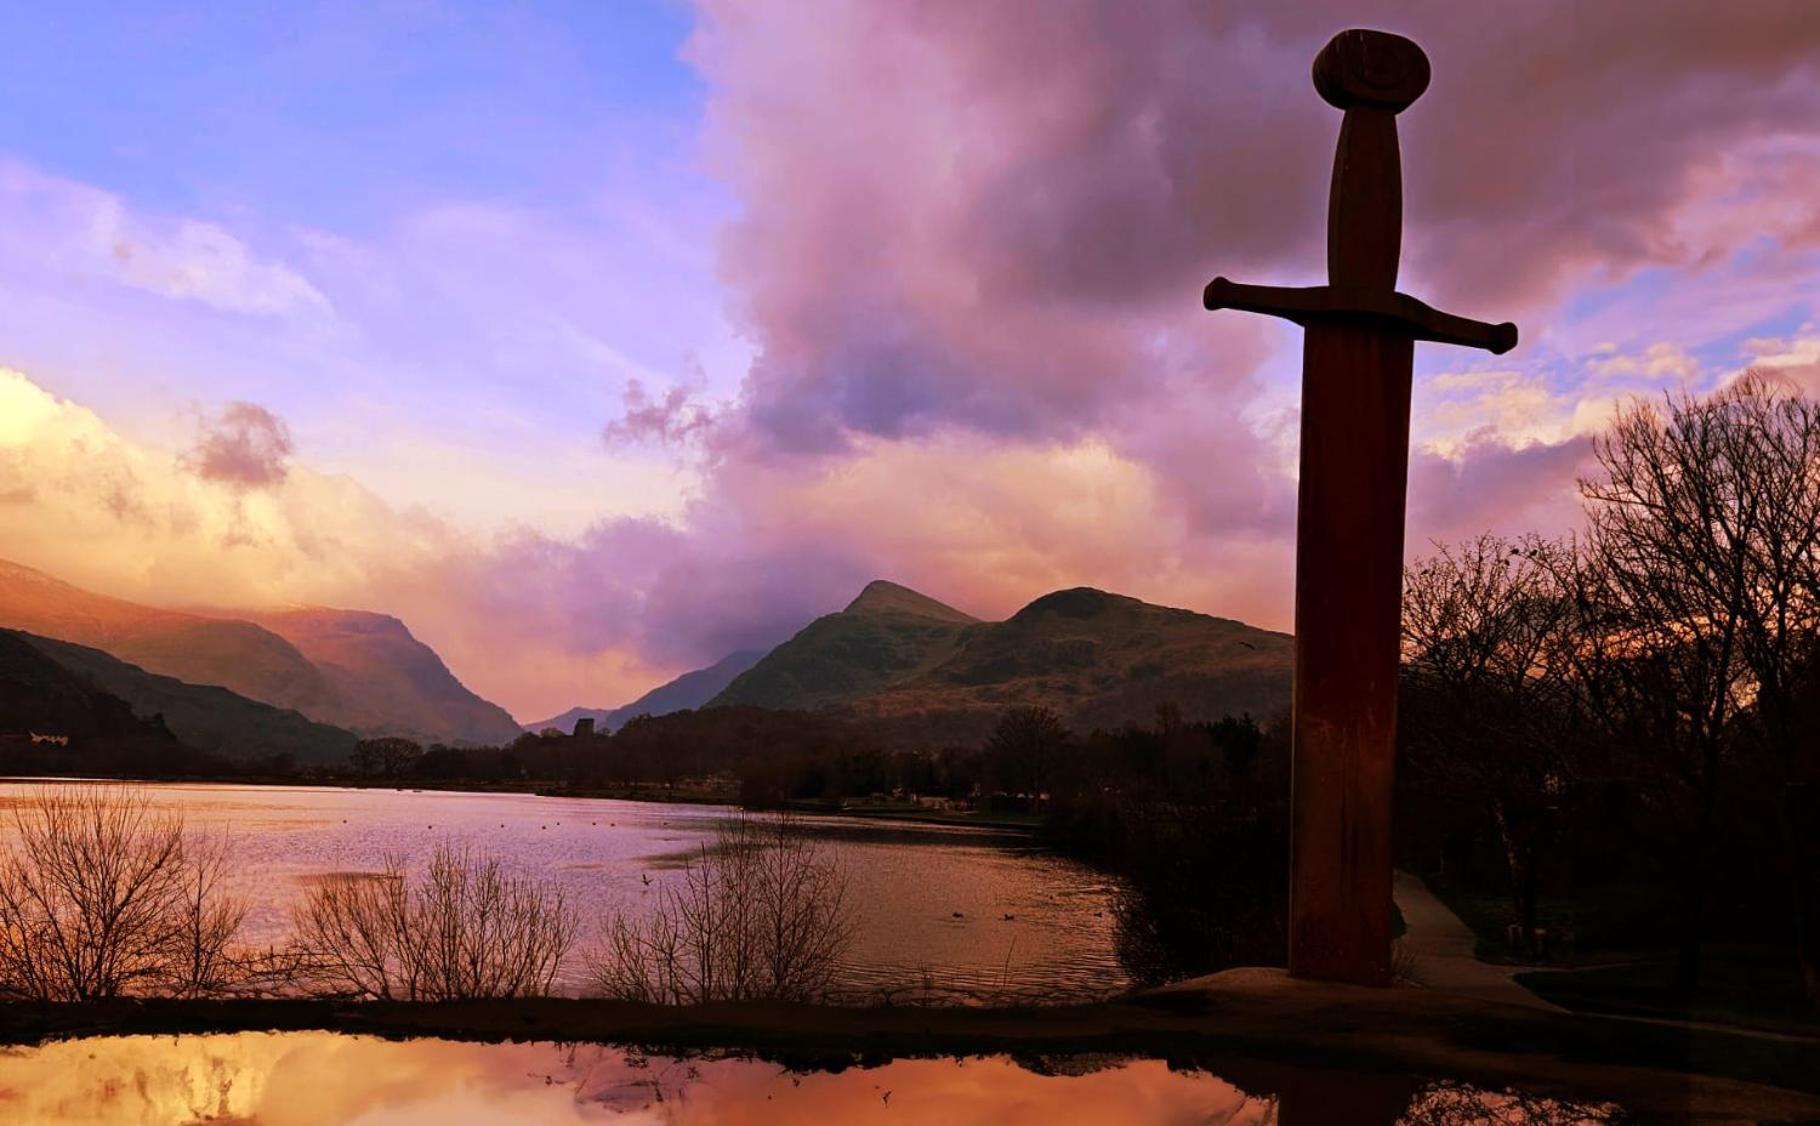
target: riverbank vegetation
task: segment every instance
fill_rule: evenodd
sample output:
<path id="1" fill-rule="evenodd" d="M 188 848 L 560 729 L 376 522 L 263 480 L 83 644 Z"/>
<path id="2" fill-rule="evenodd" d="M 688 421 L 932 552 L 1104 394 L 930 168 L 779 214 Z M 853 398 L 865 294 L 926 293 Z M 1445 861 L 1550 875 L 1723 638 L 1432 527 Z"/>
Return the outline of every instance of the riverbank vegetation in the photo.
<path id="1" fill-rule="evenodd" d="M 230 945 L 245 913 L 244 905 L 221 891 L 227 849 L 224 840 L 187 833 L 181 819 L 154 812 L 144 797 L 92 789 L 59 789 L 44 792 L 13 810 L 13 842 L 0 858 L 0 996 L 37 1001 L 81 1001 L 144 993 L 183 997 L 213 995 L 243 976 Z"/>
<path id="2" fill-rule="evenodd" d="M 225 887 L 230 837 L 193 834 L 178 814 L 157 811 L 145 794 L 111 786 L 45 788 L 17 802 L 0 864 L 0 999 L 71 1002 L 124 998 L 311 997 L 373 1001 L 452 1001 L 541 997 L 556 994 L 564 966 L 574 954 L 585 912 L 550 881 L 507 871 L 501 861 L 446 842 L 436 844 L 421 869 L 390 856 L 376 872 L 335 874 L 313 885 L 292 912 L 290 937 L 280 946 L 259 950 L 238 941 L 247 905 Z M 590 984 L 606 997 L 669 1004 L 751 999 L 825 1001 L 854 931 L 843 873 L 787 816 L 734 818 L 680 873 L 681 888 L 662 887 L 654 912 L 604 919 L 605 942 L 588 956 Z"/>
<path id="3" fill-rule="evenodd" d="M 577 912 L 553 883 L 506 873 L 498 859 L 482 857 L 444 842 L 436 846 L 422 873 L 413 873 L 401 857 L 389 857 L 377 873 L 337 874 L 316 883 L 293 914 L 290 954 L 294 984 L 308 992 L 357 999 L 423 1001 L 540 996 L 551 994 L 561 965 L 574 943 L 579 922 Z"/>
<path id="4" fill-rule="evenodd" d="M 591 968 L 591 992 L 602 997 L 669 1005 L 758 1000 L 812 1002 L 826 999 L 832 991 L 835 971 L 853 936 L 853 922 L 847 906 L 846 876 L 786 817 L 768 819 L 740 818 L 722 826 L 712 844 L 704 845 L 682 874 L 680 885 L 660 887 L 655 908 L 641 917 L 615 916 Z"/>

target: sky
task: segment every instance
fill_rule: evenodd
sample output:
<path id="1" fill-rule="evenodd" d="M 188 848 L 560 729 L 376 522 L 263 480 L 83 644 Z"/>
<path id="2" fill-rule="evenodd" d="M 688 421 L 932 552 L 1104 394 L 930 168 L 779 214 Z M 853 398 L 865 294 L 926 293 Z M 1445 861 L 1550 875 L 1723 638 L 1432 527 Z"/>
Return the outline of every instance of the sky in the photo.
<path id="1" fill-rule="evenodd" d="M 119 597 L 194 608 L 317 603 L 395 613 L 470 686 L 528 722 L 575 705 L 610 706 L 736 649 L 774 643 L 883 576 L 989 618 L 1062 586 L 1089 585 L 1286 630 L 1291 623 L 1299 345 L 1293 326 L 1199 307 L 1211 276 L 1293 286 L 1322 280 L 1325 196 L 1338 117 L 1311 89 L 1308 64 L 1334 31 L 1365 25 L 1413 36 L 1432 58 L 1432 86 L 1400 119 L 1405 175 L 1403 289 L 1453 313 L 1521 325 L 1519 348 L 1502 357 L 1428 345 L 1417 348 L 1407 541 L 1412 555 L 1474 533 L 1571 530 L 1595 434 L 1630 397 L 1709 390 L 1753 365 L 1820 390 L 1820 7 L 1804 0 L 1427 3 L 1020 0 L 616 0 L 612 3 L 168 4 L 150 2 L 0 7 L 0 507 L 0 555 Z"/>

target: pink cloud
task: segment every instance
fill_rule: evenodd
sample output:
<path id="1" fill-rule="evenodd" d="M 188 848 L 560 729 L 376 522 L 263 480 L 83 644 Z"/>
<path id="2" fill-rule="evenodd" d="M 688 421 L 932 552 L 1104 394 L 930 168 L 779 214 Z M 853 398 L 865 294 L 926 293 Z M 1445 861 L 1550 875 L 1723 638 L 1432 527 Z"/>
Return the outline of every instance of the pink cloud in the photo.
<path id="1" fill-rule="evenodd" d="M 229 403 L 216 417 L 202 422 L 196 442 L 188 456 L 188 463 L 202 479 L 244 488 L 264 488 L 283 482 L 288 470 L 288 460 L 294 449 L 289 428 L 282 419 L 258 404 L 242 401 Z"/>
<path id="2" fill-rule="evenodd" d="M 1444 305 L 1491 318 L 1538 311 L 1590 272 L 1614 279 L 1645 265 L 1688 263 L 1762 233 L 1709 225 L 1697 246 L 1677 224 L 1693 200 L 1723 189 L 1698 175 L 1725 145 L 1785 130 L 1813 135 L 1819 73 L 1811 8 L 1798 2 L 1755 4 L 1740 12 L 1699 4 L 1521 5 L 1460 17 L 1456 5 L 1328 4 L 1222 8 L 1188 0 L 1132 6 L 1091 2 L 757 5 L 706 0 L 691 54 L 712 84 L 712 149 L 746 205 L 726 237 L 723 270 L 763 351 L 746 384 L 749 419 L 767 440 L 790 449 L 837 449 L 848 432 L 915 436 L 947 423 L 1003 434 L 1065 436 L 1102 426 L 1135 398 L 1156 401 L 1175 372 L 1195 372 L 1201 395 L 1231 394 L 1258 359 L 1220 346 L 1221 330 L 1195 307 L 1200 285 L 1214 272 L 1288 281 L 1318 274 L 1326 177 L 1337 116 L 1308 89 L 1307 62 L 1330 33 L 1349 24 L 1381 25 L 1416 36 L 1436 59 L 1433 90 L 1405 116 L 1412 279 Z"/>
<path id="3" fill-rule="evenodd" d="M 1592 438 L 1582 435 L 1555 442 L 1532 441 L 1513 444 L 1489 431 L 1471 435 L 1454 457 L 1423 450 L 1413 453 L 1410 468 L 1407 543 L 1414 554 L 1424 554 L 1430 540 L 1446 541 L 1462 539 L 1487 531 L 1513 535 L 1534 531 L 1553 536 L 1577 526 L 1581 515 L 1575 481 L 1592 466 Z"/>
<path id="4" fill-rule="evenodd" d="M 700 436 L 713 424 L 713 409 L 695 398 L 690 388 L 673 385 L 660 396 L 653 397 L 640 379 L 628 379 L 623 395 L 623 415 L 607 424 L 603 431 L 603 439 L 610 447 L 642 443 L 653 443 L 667 447 L 681 447 Z"/>

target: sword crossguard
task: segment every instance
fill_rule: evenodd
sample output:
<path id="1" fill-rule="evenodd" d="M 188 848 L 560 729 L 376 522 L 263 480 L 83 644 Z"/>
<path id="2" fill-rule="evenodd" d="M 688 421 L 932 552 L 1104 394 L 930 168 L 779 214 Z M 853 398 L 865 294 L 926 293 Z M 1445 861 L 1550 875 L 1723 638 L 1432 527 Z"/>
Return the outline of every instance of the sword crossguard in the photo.
<path id="1" fill-rule="evenodd" d="M 1518 341 L 1518 328 L 1513 322 L 1491 324 L 1442 312 L 1406 293 L 1339 286 L 1283 287 L 1242 284 L 1218 276 L 1204 290 L 1204 307 L 1209 310 L 1229 309 L 1281 317 L 1303 326 L 1321 323 L 1368 323 L 1414 339 L 1477 348 L 1500 354 L 1510 351 Z"/>
<path id="2" fill-rule="evenodd" d="M 1233 309 L 1279 316 L 1303 325 L 1346 322 L 1365 323 L 1416 339 L 1481 348 L 1500 355 L 1516 346 L 1517 328 L 1509 322 L 1494 325 L 1441 312 L 1396 289 L 1402 218 L 1400 158 L 1395 118 L 1426 91 L 1431 75 L 1428 59 L 1417 44 L 1403 37 L 1379 31 L 1354 29 L 1340 32 L 1318 54 L 1312 68 L 1313 83 L 1323 99 L 1344 112 L 1334 160 L 1328 212 L 1328 286 L 1297 288 L 1243 285 L 1218 277 L 1205 288 L 1204 304 L 1207 309 Z"/>

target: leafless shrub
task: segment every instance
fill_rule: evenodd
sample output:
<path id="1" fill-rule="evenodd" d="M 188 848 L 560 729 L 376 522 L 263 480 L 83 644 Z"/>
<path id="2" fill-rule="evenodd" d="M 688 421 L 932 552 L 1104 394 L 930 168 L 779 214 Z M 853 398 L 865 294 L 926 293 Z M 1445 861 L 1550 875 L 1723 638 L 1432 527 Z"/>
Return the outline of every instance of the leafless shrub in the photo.
<path id="1" fill-rule="evenodd" d="M 389 858 L 378 876 L 341 876 L 318 884 L 292 915 L 300 983 L 319 993 L 389 1000 L 439 1000 L 547 996 L 576 935 L 577 919 L 554 884 L 506 874 L 497 859 L 476 857 L 467 850 L 439 844 L 420 878 L 412 879 L 401 858 Z"/>
<path id="2" fill-rule="evenodd" d="M 181 816 L 155 813 L 145 795 L 99 787 L 43 789 L 14 810 L 15 839 L 0 861 L 0 995 L 44 1001 L 89 1000 L 132 994 L 209 995 L 227 991 L 237 979 L 237 963 L 228 948 L 245 914 L 245 904 L 221 891 L 226 842 L 187 835 Z"/>
<path id="3" fill-rule="evenodd" d="M 684 871 L 680 888 L 660 888 L 656 912 L 641 919 L 615 918 L 609 926 L 605 949 L 596 956 L 591 979 L 595 992 L 608 997 L 665 1004 L 754 999 L 821 1000 L 828 994 L 835 969 L 854 933 L 844 875 L 790 819 L 781 816 L 762 821 L 745 816 L 723 827 L 716 839 Z"/>
<path id="4" fill-rule="evenodd" d="M 247 980 L 248 958 L 229 946 L 246 916 L 246 902 L 222 891 L 230 843 L 225 836 L 190 837 L 185 844 L 185 863 L 176 899 L 177 916 L 174 921 L 171 949 L 167 960 L 166 989 L 185 997 L 217 995 L 233 991 Z"/>

